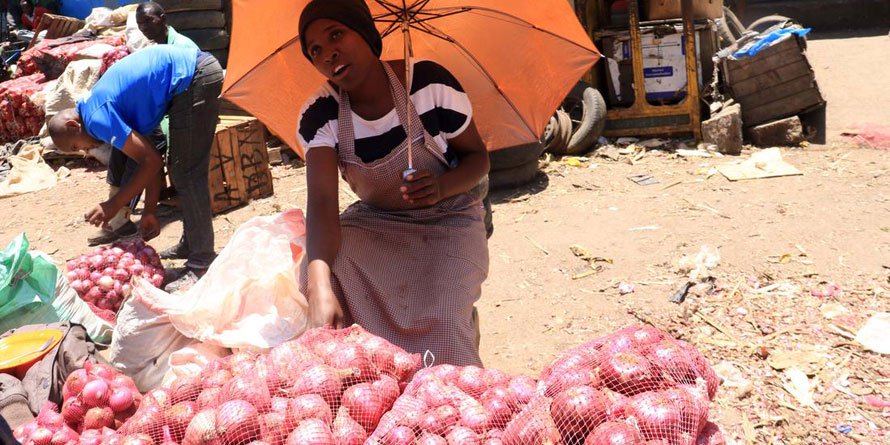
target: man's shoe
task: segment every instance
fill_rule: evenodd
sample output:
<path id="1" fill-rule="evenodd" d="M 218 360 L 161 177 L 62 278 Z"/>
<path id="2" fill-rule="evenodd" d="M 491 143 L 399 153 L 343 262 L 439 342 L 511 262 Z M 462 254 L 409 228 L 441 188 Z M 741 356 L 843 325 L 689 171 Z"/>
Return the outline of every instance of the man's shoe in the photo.
<path id="1" fill-rule="evenodd" d="M 196 269 L 184 267 L 186 268 L 172 269 L 168 269 L 165 273 L 165 282 L 168 283 L 164 288 L 165 292 L 170 293 L 182 292 L 186 291 L 190 288 L 206 273 L 206 269 Z"/>
<path id="2" fill-rule="evenodd" d="M 169 260 L 178 259 L 187 259 L 189 254 L 188 249 L 184 247 L 181 243 L 177 243 L 177 244 L 169 248 L 159 252 L 159 258 Z"/>
<path id="3" fill-rule="evenodd" d="M 95 235 L 89 238 L 88 239 L 88 245 L 93 246 L 112 243 L 122 238 L 133 236 L 138 232 L 137 226 L 132 221 L 128 221 L 116 230 L 107 230 L 103 228 Z"/>

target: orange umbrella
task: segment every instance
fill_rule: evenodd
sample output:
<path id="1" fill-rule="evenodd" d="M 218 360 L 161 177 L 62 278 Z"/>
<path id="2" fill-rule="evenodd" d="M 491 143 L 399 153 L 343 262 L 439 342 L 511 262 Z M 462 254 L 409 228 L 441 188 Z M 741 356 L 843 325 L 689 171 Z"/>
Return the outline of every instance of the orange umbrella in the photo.
<path id="1" fill-rule="evenodd" d="M 432 60 L 446 67 L 461 82 L 474 107 L 474 119 L 489 151 L 538 140 L 554 111 L 577 81 L 601 56 L 580 24 L 567 0 L 367 0 L 384 40 L 382 60 L 404 58 L 409 51 L 412 58 Z M 298 18 L 308 0 L 234 0 L 232 36 L 223 96 L 257 117 L 290 146 L 303 153 L 295 139 L 300 108 L 325 80 L 302 54 L 298 34 Z"/>

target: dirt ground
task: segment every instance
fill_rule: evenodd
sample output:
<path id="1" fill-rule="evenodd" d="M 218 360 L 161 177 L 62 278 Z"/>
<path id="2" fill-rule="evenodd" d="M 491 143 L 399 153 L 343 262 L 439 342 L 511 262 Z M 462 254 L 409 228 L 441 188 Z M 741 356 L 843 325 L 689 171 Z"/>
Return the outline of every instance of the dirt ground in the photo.
<path id="1" fill-rule="evenodd" d="M 783 149 L 784 159 L 799 168 L 804 175 L 732 183 L 710 168 L 733 159 L 686 157 L 654 150 L 632 163 L 630 155 L 611 160 L 594 154 L 578 168 L 556 160 L 544 166 L 544 174 L 531 186 L 493 194 L 495 233 L 489 242 L 491 269 L 479 305 L 482 324 L 482 351 L 486 365 L 534 375 L 560 351 L 632 323 L 648 322 L 698 346 L 726 379 L 713 414 L 734 443 L 887 443 L 890 412 L 870 407 L 863 395 L 890 401 L 890 360 L 862 349 L 851 337 L 871 314 L 890 311 L 890 260 L 890 152 L 861 148 L 839 134 L 850 126 L 867 122 L 890 124 L 886 78 L 890 78 L 890 43 L 884 29 L 856 36 L 814 35 L 808 51 L 829 104 L 830 144 Z M 85 239 L 94 229 L 82 222 L 82 214 L 105 196 L 104 169 L 76 162 L 70 177 L 53 189 L 0 201 L 0 240 L 4 244 L 19 232 L 26 231 L 33 247 L 63 260 L 87 250 Z M 297 165 L 274 167 L 275 195 L 215 218 L 216 244 L 220 250 L 237 227 L 249 218 L 306 205 L 305 169 Z M 705 245 L 718 248 L 720 256 L 713 287 L 697 286 L 681 306 L 667 300 L 687 279 L 676 267 L 682 255 L 694 255 Z M 781 359 L 790 351 L 813 353 L 805 360 L 793 354 L 795 367 L 806 367 L 816 404 L 806 408 L 785 389 Z M 166 226 L 153 245 L 162 249 L 174 243 L 182 230 L 177 220 L 165 217 Z M 578 280 L 572 277 L 592 269 L 569 249 L 573 245 L 583 246 L 594 256 L 611 260 L 593 263 L 601 269 Z M 661 183 L 642 187 L 626 178 L 636 174 L 652 174 Z M 812 295 L 832 282 L 841 287 L 842 294 L 820 298 Z M 633 293 L 619 293 L 620 284 L 633 285 Z M 341 204 L 349 203 L 349 195 L 342 193 Z"/>

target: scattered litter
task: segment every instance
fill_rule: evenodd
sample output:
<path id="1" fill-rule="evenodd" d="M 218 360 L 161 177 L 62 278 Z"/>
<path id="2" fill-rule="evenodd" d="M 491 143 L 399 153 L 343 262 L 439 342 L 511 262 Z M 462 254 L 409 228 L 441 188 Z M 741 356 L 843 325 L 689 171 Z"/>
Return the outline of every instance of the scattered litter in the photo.
<path id="1" fill-rule="evenodd" d="M 750 394 L 754 388 L 751 380 L 745 377 L 745 374 L 734 363 L 724 360 L 713 367 L 715 372 L 722 381 L 721 386 L 728 388 L 734 388 L 736 397 L 743 398 Z"/>
<path id="2" fill-rule="evenodd" d="M 890 324 L 890 313 L 882 312 L 873 315 L 869 318 L 856 334 L 855 339 L 867 349 L 876 352 L 883 354 L 890 354 Z"/>
<path id="3" fill-rule="evenodd" d="M 770 148 L 755 153 L 748 159 L 741 162 L 721 165 L 717 167 L 721 174 L 731 181 L 777 177 L 799 175 L 803 174 L 800 170 L 783 160 L 781 152 L 778 148 Z"/>
<path id="4" fill-rule="evenodd" d="M 853 429 L 852 425 L 848 424 L 840 424 L 835 427 L 837 431 L 843 434 L 849 434 Z"/>
<path id="5" fill-rule="evenodd" d="M 840 135 L 854 139 L 862 145 L 874 149 L 890 150 L 890 127 L 877 124 L 864 124 L 856 128 L 845 131 Z"/>
<path id="6" fill-rule="evenodd" d="M 624 295 L 632 293 L 635 291 L 635 287 L 633 284 L 627 283 L 620 283 L 618 287 L 618 290 L 620 295 Z"/>
<path id="7" fill-rule="evenodd" d="M 811 295 L 818 298 L 839 298 L 843 297 L 843 292 L 842 288 L 838 285 L 834 283 L 825 283 L 811 290 Z"/>
<path id="8" fill-rule="evenodd" d="M 687 282 L 671 296 L 670 301 L 674 303 L 679 304 L 683 302 L 688 294 L 690 289 L 694 284 L 693 282 Z"/>
<path id="9" fill-rule="evenodd" d="M 791 368 L 784 370 L 785 381 L 782 387 L 790 394 L 803 406 L 818 411 L 813 398 L 812 391 L 812 383 L 804 372 L 796 368 Z"/>
<path id="10" fill-rule="evenodd" d="M 702 150 L 683 149 L 679 149 L 675 151 L 679 156 L 684 157 L 703 157 L 707 158 L 714 157 L 712 153 Z"/>
<path id="11" fill-rule="evenodd" d="M 572 167 L 582 167 L 584 162 L 588 162 L 590 158 L 584 157 L 569 156 L 561 158 L 560 164 L 566 165 Z"/>
<path id="12" fill-rule="evenodd" d="M 830 320 L 834 318 L 842 315 L 846 315 L 852 312 L 844 306 L 840 304 L 836 303 L 827 303 L 820 306 L 820 310 L 824 318 Z"/>
<path id="13" fill-rule="evenodd" d="M 690 280 L 694 282 L 707 277 L 710 275 L 710 271 L 719 265 L 721 258 L 717 248 L 709 245 L 703 245 L 698 253 L 693 257 L 685 254 L 678 262 L 678 271 L 688 276 Z"/>
<path id="14" fill-rule="evenodd" d="M 767 359 L 769 366 L 776 370 L 783 370 L 793 368 L 802 370 L 807 375 L 814 375 L 823 368 L 827 360 L 826 355 L 811 351 L 793 351 L 773 350 Z"/>
<path id="15" fill-rule="evenodd" d="M 668 141 L 660 139 L 654 138 L 656 139 L 650 139 L 635 143 L 636 145 L 641 147 L 648 148 L 656 148 L 664 146 Z"/>
<path id="16" fill-rule="evenodd" d="M 647 225 L 649 226 L 644 226 L 636 227 L 628 229 L 628 230 L 633 232 L 636 231 L 648 231 L 659 230 L 661 227 L 658 225 Z"/>
<path id="17" fill-rule="evenodd" d="M 660 182 L 658 179 L 651 175 L 647 174 L 639 174 L 637 175 L 628 176 L 627 179 L 628 179 L 639 185 L 644 186 L 659 184 Z"/>
<path id="18" fill-rule="evenodd" d="M 885 400 L 873 395 L 867 395 L 861 398 L 861 402 L 871 407 L 881 409 L 886 408 L 890 408 L 890 400 Z"/>
<path id="19" fill-rule="evenodd" d="M 639 139 L 638 138 L 630 137 L 621 137 L 616 140 L 616 144 L 623 145 L 628 145 L 633 144 L 639 141 Z"/>

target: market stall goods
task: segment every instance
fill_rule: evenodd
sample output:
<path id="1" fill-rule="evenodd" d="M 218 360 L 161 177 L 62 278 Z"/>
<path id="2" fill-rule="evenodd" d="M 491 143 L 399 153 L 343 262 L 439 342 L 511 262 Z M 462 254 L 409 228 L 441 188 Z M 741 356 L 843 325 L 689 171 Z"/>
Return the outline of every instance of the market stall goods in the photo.
<path id="1" fill-rule="evenodd" d="M 109 246 L 102 246 L 67 262 L 65 275 L 69 283 L 81 299 L 87 302 L 95 313 L 104 319 L 112 322 L 123 301 L 130 295 L 132 288 L 130 282 L 133 277 L 140 277 L 150 281 L 155 287 L 160 287 L 164 279 L 164 268 L 156 251 L 141 240 L 119 242 Z"/>

